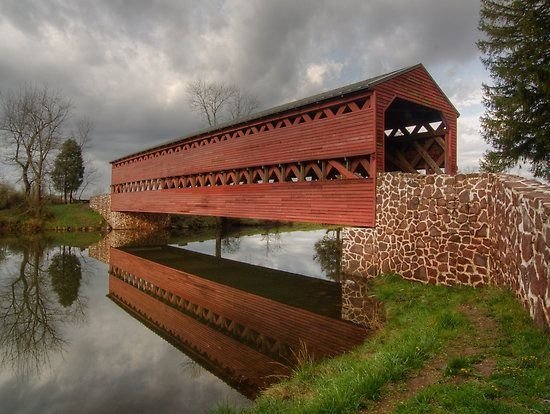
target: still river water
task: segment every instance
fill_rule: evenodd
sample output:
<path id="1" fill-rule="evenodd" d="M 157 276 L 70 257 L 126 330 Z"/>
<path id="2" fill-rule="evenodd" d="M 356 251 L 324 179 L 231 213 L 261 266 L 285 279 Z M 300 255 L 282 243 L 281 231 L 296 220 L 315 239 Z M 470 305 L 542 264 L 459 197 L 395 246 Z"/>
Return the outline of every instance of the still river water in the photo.
<path id="1" fill-rule="evenodd" d="M 349 304 L 344 304 L 340 272 L 341 241 L 336 230 L 293 231 L 288 232 L 249 228 L 229 235 L 217 233 L 171 237 L 161 234 L 145 237 L 130 233 L 112 233 L 97 244 L 44 238 L 0 240 L 0 413 L 205 412 L 223 403 L 238 407 L 248 406 L 259 391 L 289 373 L 298 355 L 305 352 L 315 358 L 336 355 L 363 341 L 369 330 L 350 322 Z"/>

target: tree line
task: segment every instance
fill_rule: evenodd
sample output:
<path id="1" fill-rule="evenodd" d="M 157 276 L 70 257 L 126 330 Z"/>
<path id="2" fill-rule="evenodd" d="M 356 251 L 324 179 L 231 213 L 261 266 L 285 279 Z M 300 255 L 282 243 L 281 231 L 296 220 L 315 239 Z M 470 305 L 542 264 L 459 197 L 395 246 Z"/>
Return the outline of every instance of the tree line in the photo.
<path id="1" fill-rule="evenodd" d="M 79 188 L 83 185 L 85 174 L 83 151 L 89 142 L 93 125 L 88 121 L 78 121 L 75 128 L 70 129 L 69 124 L 73 109 L 70 101 L 57 90 L 44 86 L 27 85 L 17 90 L 5 93 L 0 96 L 0 136 L 4 151 L 4 162 L 17 170 L 19 179 L 22 184 L 26 205 L 31 213 L 40 214 L 45 186 L 48 182 L 62 195 L 65 202 L 71 202 Z"/>

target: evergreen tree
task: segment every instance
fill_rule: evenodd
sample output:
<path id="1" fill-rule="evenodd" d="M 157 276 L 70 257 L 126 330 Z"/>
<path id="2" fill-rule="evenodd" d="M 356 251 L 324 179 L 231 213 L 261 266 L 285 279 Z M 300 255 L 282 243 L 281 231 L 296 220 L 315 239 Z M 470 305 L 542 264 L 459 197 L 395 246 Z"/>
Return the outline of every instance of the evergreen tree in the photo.
<path id="1" fill-rule="evenodd" d="M 481 0 L 480 30 L 485 33 L 486 37 L 478 42 L 478 47 L 484 55 L 482 61 L 489 71 L 492 79 L 492 85 L 483 85 L 486 110 L 481 122 L 484 138 L 495 149 L 485 154 L 485 165 L 493 169 L 502 170 L 522 161 L 530 162 L 535 176 L 550 179 L 550 2 L 546 0 Z"/>
<path id="2" fill-rule="evenodd" d="M 63 144 L 62 148 L 55 161 L 52 175 L 52 179 L 55 189 L 63 194 L 65 203 L 72 201 L 73 193 L 76 192 L 83 182 L 84 170 L 84 166 L 81 148 L 74 139 L 68 139 Z"/>

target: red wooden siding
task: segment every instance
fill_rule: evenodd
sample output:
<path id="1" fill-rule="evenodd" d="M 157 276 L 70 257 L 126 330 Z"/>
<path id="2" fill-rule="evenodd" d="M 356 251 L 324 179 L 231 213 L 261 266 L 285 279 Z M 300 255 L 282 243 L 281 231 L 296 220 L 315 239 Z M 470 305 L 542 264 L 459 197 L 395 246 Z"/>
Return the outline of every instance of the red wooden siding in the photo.
<path id="1" fill-rule="evenodd" d="M 199 173 L 299 161 L 334 158 L 357 155 L 370 154 L 374 152 L 374 126 L 372 122 L 372 111 L 369 98 L 362 108 L 358 108 L 353 112 L 338 114 L 331 110 L 308 107 L 291 117 L 308 116 L 309 122 L 292 124 L 289 119 L 290 115 L 280 115 L 262 123 L 253 123 L 245 128 L 223 130 L 195 140 L 185 141 L 191 148 L 175 152 L 184 145 L 175 145 L 164 149 L 164 155 L 159 155 L 157 150 L 151 158 L 144 159 L 145 155 L 140 156 L 141 160 L 132 163 L 118 162 L 113 165 L 112 176 L 112 184 L 116 184 L 147 179 Z M 322 113 L 327 118 L 319 119 L 311 118 L 310 112 Z M 263 131 L 256 126 L 261 124 L 265 127 Z M 344 109 L 346 104 L 340 104 Z"/>
<path id="2" fill-rule="evenodd" d="M 456 111 L 422 65 L 406 69 L 315 97 L 319 101 L 307 100 L 298 108 L 284 107 L 279 114 L 271 112 L 261 118 L 207 132 L 122 158 L 112 163 L 112 211 L 186 214 L 326 223 L 373 227 L 375 222 L 375 172 L 385 172 L 385 112 L 396 97 L 440 111 L 446 126 L 438 140 L 437 165 L 427 172 L 440 172 L 442 166 L 448 174 L 456 174 Z M 340 166 L 337 176 L 317 173 L 308 182 L 302 172 L 296 182 L 290 182 L 281 171 L 297 170 L 307 165 L 325 166 L 337 162 Z M 277 169 L 279 178 L 267 185 L 268 178 L 240 181 L 233 178 L 244 174 L 255 175 L 258 170 L 266 172 Z M 415 171 L 424 169 L 420 163 L 418 167 L 401 168 Z M 364 167 L 354 170 L 359 159 Z M 225 181 L 227 176 L 233 177 L 229 185 Z"/>
<path id="3" fill-rule="evenodd" d="M 374 87 L 374 93 L 376 117 L 376 150 L 377 158 L 376 167 L 378 172 L 384 172 L 384 134 L 385 112 L 396 97 L 402 98 L 441 111 L 448 129 L 447 146 L 446 174 L 456 174 L 457 169 L 456 148 L 457 132 L 457 112 L 430 76 L 424 67 L 419 67 L 389 80 Z"/>
<path id="4" fill-rule="evenodd" d="M 113 211 L 143 212 L 233 217 L 289 221 L 298 221 L 361 226 L 374 226 L 375 191 L 373 178 L 366 179 L 346 179 L 327 181 L 241 185 L 174 189 L 111 194 L 111 207 Z"/>
<path id="5" fill-rule="evenodd" d="M 347 322 L 317 314 L 221 284 L 175 269 L 150 261 L 116 249 L 111 249 L 111 266 L 121 269 L 144 281 L 182 298 L 258 333 L 263 336 L 273 338 L 298 350 L 305 344 L 311 355 L 322 356 L 332 356 L 347 350 L 363 341 L 367 333 L 366 329 Z"/>

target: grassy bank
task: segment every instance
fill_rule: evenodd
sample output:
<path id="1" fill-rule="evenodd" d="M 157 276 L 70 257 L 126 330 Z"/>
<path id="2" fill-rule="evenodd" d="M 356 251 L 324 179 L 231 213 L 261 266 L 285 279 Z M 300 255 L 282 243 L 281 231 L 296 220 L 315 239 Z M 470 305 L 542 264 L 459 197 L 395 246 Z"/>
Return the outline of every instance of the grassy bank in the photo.
<path id="1" fill-rule="evenodd" d="M 45 228 L 53 230 L 56 229 L 70 229 L 74 230 L 92 228 L 100 228 L 105 226 L 106 222 L 99 213 L 89 208 L 88 204 L 62 204 L 58 205 L 51 205 L 46 208 L 47 214 L 47 218 L 45 221 Z"/>
<path id="2" fill-rule="evenodd" d="M 386 276 L 373 281 L 372 292 L 386 304 L 387 320 L 383 327 L 355 351 L 337 358 L 316 363 L 306 363 L 297 369 L 293 377 L 265 391 L 252 407 L 244 411 L 248 413 L 389 413 L 506 413 L 550 412 L 550 337 L 535 328 L 527 313 L 510 293 L 499 289 L 476 289 L 464 287 L 449 288 L 440 286 L 429 286 L 402 280 L 395 276 Z M 222 406 L 216 412 L 221 413 L 237 412 L 230 407 Z"/>
<path id="3" fill-rule="evenodd" d="M 87 204 L 60 204 L 58 205 L 45 205 L 42 217 L 38 218 L 30 216 L 27 212 L 17 208 L 0 210 L 0 234 L 19 233 L 31 233 L 43 231 L 69 231 L 98 230 L 106 226 L 105 220 L 96 212 L 90 209 Z"/>

